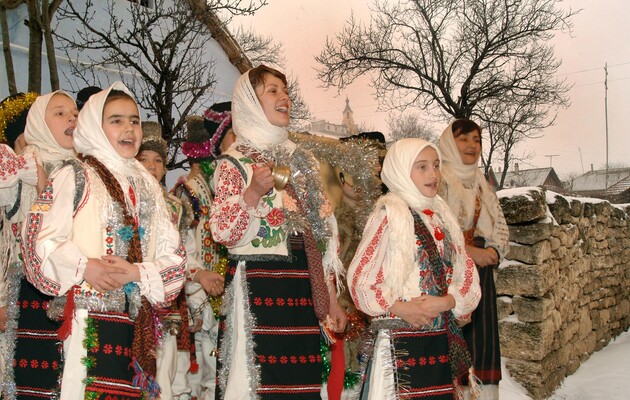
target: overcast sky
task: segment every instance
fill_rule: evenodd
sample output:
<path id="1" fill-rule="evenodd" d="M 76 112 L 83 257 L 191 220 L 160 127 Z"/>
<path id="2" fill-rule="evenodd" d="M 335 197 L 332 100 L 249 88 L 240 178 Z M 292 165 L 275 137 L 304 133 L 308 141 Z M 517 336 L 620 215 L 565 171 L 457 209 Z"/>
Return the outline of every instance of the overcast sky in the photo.
<path id="1" fill-rule="evenodd" d="M 524 143 L 518 151 L 525 149 L 534 151 L 536 155 L 529 164 L 520 168 L 548 167 L 550 162 L 563 179 L 570 174 L 579 174 L 590 169 L 592 163 L 595 169 L 604 168 L 606 159 L 604 65 L 608 62 L 608 102 L 609 164 L 629 166 L 630 140 L 630 124 L 622 121 L 630 112 L 630 0 L 566 0 L 559 5 L 563 8 L 583 9 L 573 20 L 573 34 L 559 33 L 554 41 L 557 56 L 563 63 L 558 73 L 575 85 L 570 92 L 571 107 L 560 111 L 555 125 L 544 132 L 544 137 Z M 323 90 L 316 76 L 314 57 L 320 53 L 327 36 L 331 37 L 341 30 L 352 11 L 363 21 L 369 21 L 369 0 L 268 0 L 268 4 L 253 17 L 241 18 L 234 21 L 263 35 L 269 35 L 283 44 L 287 63 L 287 71 L 298 78 L 303 94 L 314 117 L 339 124 L 347 95 L 350 100 L 356 122 L 387 132 L 387 113 L 379 113 L 368 78 L 359 80 L 338 95 L 335 89 Z"/>

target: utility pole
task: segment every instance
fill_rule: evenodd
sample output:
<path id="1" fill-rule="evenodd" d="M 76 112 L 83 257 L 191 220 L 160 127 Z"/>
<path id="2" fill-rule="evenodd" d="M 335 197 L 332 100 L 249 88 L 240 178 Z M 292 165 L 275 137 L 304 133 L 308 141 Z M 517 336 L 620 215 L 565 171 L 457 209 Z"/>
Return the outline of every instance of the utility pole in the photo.
<path id="1" fill-rule="evenodd" d="M 549 155 L 545 155 L 546 158 L 547 156 L 550 160 L 550 168 L 552 167 L 552 163 L 553 157 L 556 157 L 560 156 L 556 154 L 553 154 Z"/>
<path id="2" fill-rule="evenodd" d="M 607 80 L 608 78 L 607 63 L 605 63 L 605 69 L 604 67 L 605 73 L 605 123 L 606 145 L 606 174 L 605 189 L 608 189 L 609 171 L 608 147 L 608 118 L 607 95 L 608 87 Z"/>

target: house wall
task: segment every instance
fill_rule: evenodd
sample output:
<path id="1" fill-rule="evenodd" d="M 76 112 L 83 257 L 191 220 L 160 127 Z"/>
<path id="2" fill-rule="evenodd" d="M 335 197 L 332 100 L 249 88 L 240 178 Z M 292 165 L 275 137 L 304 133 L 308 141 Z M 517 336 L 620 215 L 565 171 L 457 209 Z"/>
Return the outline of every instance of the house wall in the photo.
<path id="1" fill-rule="evenodd" d="M 498 296 L 500 337 L 502 356 L 507 357 L 507 367 L 511 375 L 529 391 L 534 399 L 543 399 L 549 396 L 565 377 L 574 373 L 583 362 L 630 326 L 630 231 L 628 214 L 630 206 L 620 207 L 595 199 L 579 199 L 549 194 L 539 188 L 504 189 L 498 193 L 505 216 L 510 228 L 510 253 L 498 268 L 496 282 Z"/>

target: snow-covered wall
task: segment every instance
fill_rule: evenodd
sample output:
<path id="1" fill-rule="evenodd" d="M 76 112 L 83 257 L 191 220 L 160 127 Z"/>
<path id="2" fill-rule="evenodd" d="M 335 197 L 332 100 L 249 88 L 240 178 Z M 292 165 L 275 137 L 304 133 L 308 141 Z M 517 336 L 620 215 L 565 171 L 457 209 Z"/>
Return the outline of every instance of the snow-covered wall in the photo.
<path id="1" fill-rule="evenodd" d="M 507 357 L 507 367 L 511 375 L 527 389 L 535 399 L 546 399 L 566 377 L 576 371 L 582 362 L 630 326 L 630 244 L 629 205 L 614 205 L 602 200 L 567 197 L 537 188 L 506 189 L 498 193 L 505 216 L 510 228 L 510 254 L 499 266 L 496 285 L 498 296 L 500 337 L 502 356 Z"/>

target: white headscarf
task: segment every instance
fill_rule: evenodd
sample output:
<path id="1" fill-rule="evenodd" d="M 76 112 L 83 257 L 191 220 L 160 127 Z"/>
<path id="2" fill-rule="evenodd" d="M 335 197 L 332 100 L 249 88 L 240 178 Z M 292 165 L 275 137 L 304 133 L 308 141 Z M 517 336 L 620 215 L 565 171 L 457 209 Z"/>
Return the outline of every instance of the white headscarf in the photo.
<path id="1" fill-rule="evenodd" d="M 134 158 L 126 159 L 119 155 L 109 141 L 102 127 L 103 113 L 107 97 L 112 90 L 119 90 L 125 92 L 133 99 L 133 95 L 122 82 L 116 82 L 108 88 L 90 97 L 80 112 L 76 132 L 74 138 L 74 146 L 78 153 L 95 157 L 113 174 L 121 186 L 128 202 L 127 194 L 130 183 L 140 175 L 143 182 L 149 185 L 151 192 L 155 194 L 155 201 L 160 211 L 160 217 L 168 220 L 164 198 L 160 195 L 162 190 L 156 179 L 147 171 L 141 163 Z"/>
<path id="2" fill-rule="evenodd" d="M 26 149 L 35 152 L 44 163 L 48 163 L 61 164 L 62 161 L 75 157 L 76 155 L 73 149 L 66 149 L 58 144 L 45 121 L 45 114 L 48 104 L 54 95 L 58 94 L 68 96 L 74 103 L 74 99 L 66 92 L 59 90 L 48 94 L 37 97 L 30 109 L 27 118 L 24 135 L 28 145 Z"/>
<path id="3" fill-rule="evenodd" d="M 239 77 L 234 88 L 232 103 L 232 121 L 234 133 L 237 137 L 237 142 L 243 142 L 261 150 L 266 150 L 273 146 L 290 143 L 288 140 L 288 130 L 284 127 L 279 127 L 274 125 L 269 122 L 259 101 L 249 79 L 249 70 Z"/>
<path id="4" fill-rule="evenodd" d="M 462 229 L 472 226 L 475 213 L 475 209 L 476 197 L 480 187 L 482 191 L 482 202 L 486 205 L 488 210 L 494 209 L 494 192 L 488 184 L 486 179 L 477 164 L 469 165 L 464 164 L 456 144 L 452 129 L 453 121 L 444 131 L 440 138 L 439 144 L 439 148 L 442 153 L 442 160 L 443 166 L 442 171 L 443 179 L 448 183 L 448 197 L 446 200 L 455 216 L 460 219 L 459 223 Z M 465 187 L 469 189 L 465 191 Z"/>
<path id="5" fill-rule="evenodd" d="M 421 211 L 431 209 L 442 221 L 444 230 L 448 232 L 452 243 L 460 250 L 452 253 L 455 258 L 451 262 L 456 263 L 465 262 L 461 253 L 464 248 L 464 241 L 461 229 L 446 203 L 439 195 L 429 198 L 423 195 L 411 179 L 411 171 L 416 158 L 421 151 L 427 147 L 433 147 L 440 158 L 440 152 L 434 144 L 418 138 L 405 138 L 396 142 L 389 148 L 384 161 L 381 174 L 381 178 L 390 190 L 390 194 L 383 196 L 377 204 L 375 208 L 385 207 L 392 239 L 390 246 L 391 252 L 385 278 L 385 287 L 394 293 L 398 293 L 409 281 L 409 277 L 417 273 L 414 261 L 415 255 L 415 234 L 413 217 L 407 208 L 416 211 L 427 227 L 431 226 L 428 221 L 431 217 Z"/>

